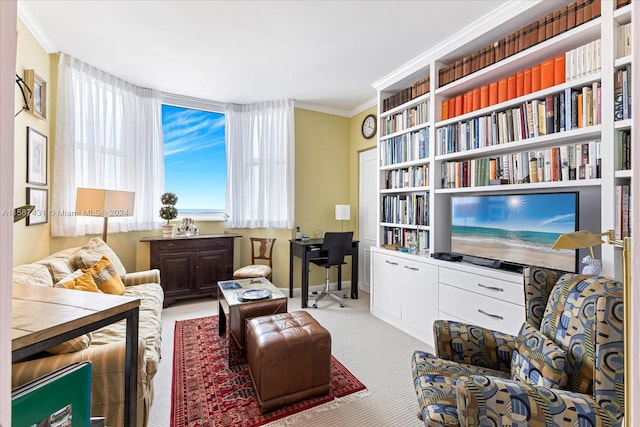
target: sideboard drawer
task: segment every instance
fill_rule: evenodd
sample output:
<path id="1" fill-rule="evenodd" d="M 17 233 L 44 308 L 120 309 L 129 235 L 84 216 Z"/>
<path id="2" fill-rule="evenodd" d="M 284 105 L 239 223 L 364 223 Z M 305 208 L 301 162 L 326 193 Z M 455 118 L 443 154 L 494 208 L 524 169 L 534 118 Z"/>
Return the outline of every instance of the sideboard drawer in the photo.
<path id="1" fill-rule="evenodd" d="M 448 313 L 455 318 L 461 318 L 470 324 L 484 327 L 490 329 L 507 333 L 513 335 L 517 335 L 525 319 L 525 310 L 523 305 L 519 305 L 471 292 L 452 286 L 440 283 L 439 290 L 439 308 L 440 312 Z"/>
<path id="2" fill-rule="evenodd" d="M 439 282 L 478 294 L 486 296 L 519 305 L 524 306 L 524 289 L 522 280 L 516 282 L 512 282 L 478 274 L 475 274 L 450 268 L 441 267 L 439 271 Z"/>

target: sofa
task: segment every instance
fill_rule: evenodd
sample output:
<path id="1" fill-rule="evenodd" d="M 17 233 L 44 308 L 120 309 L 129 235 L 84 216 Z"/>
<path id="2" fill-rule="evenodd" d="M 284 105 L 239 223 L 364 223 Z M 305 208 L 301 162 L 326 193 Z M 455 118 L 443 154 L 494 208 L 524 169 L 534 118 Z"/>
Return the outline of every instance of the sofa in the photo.
<path id="1" fill-rule="evenodd" d="M 412 356 L 413 379 L 419 406 L 419 416 L 427 426 L 536 426 L 551 425 L 622 426 L 624 412 L 623 285 L 607 277 L 569 273 L 535 267 L 526 267 L 524 273 L 526 320 L 517 337 L 475 326 L 441 320 L 435 321 L 436 355 L 418 350 Z"/>
<path id="2" fill-rule="evenodd" d="M 89 281 L 94 291 L 120 294 L 140 299 L 137 380 L 137 427 L 147 426 L 149 410 L 153 397 L 153 379 L 156 374 L 161 355 L 162 323 L 161 317 L 164 296 L 160 281 L 160 270 L 128 272 L 112 249 L 101 238 L 93 238 L 85 246 L 62 250 L 35 262 L 13 267 L 13 284 L 25 283 L 35 285 L 65 287 L 71 292 L 84 292 L 87 275 L 93 275 Z M 126 321 L 122 320 L 49 349 L 36 357 L 14 363 L 12 367 L 12 388 L 18 386 L 68 364 L 83 361 L 92 361 L 92 373 L 91 416 L 105 417 L 107 426 L 116 427 L 124 425 L 124 373 Z M 96 274 L 95 270 L 101 266 L 105 267 Z"/>

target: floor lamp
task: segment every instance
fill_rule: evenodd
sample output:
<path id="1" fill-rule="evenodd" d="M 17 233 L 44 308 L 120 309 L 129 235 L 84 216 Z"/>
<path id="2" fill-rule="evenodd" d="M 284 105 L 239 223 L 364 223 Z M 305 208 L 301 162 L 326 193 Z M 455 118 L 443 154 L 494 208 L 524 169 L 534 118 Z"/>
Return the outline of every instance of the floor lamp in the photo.
<path id="1" fill-rule="evenodd" d="M 335 205 L 335 219 L 338 220 L 342 221 L 342 226 L 341 231 L 344 231 L 344 221 L 346 221 L 350 220 L 350 205 Z"/>
<path id="2" fill-rule="evenodd" d="M 76 211 L 79 216 L 92 216 L 104 218 L 103 227 L 102 240 L 107 242 L 108 217 L 120 217 L 133 216 L 135 192 L 100 189 L 90 188 L 77 188 L 76 199 Z"/>
<path id="3" fill-rule="evenodd" d="M 626 237 L 616 240 L 614 230 L 610 230 L 600 233 L 592 233 L 586 230 L 582 230 L 572 233 L 567 233 L 560 236 L 553 245 L 551 249 L 577 249 L 590 248 L 592 258 L 593 254 L 592 246 L 604 243 L 601 238 L 606 236 L 606 243 L 622 249 L 623 265 L 623 290 L 624 312 L 623 316 L 624 326 L 624 368 L 625 374 L 624 391 L 625 395 L 624 400 L 625 409 L 630 407 L 631 399 L 630 383 L 628 375 L 631 369 L 630 353 L 630 339 L 631 311 L 628 303 L 631 299 L 631 237 Z M 624 425 L 630 425 L 626 420 Z"/>

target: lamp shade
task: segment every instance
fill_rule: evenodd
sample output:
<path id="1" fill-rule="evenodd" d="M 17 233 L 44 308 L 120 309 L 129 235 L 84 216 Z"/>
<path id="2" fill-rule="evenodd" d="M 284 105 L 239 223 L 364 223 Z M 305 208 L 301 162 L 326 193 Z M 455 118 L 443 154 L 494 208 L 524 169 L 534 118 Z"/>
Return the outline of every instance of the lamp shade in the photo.
<path id="1" fill-rule="evenodd" d="M 133 216 L 135 193 L 133 192 L 88 188 L 77 188 L 76 203 L 76 212 L 81 216 L 116 217 Z"/>
<path id="2" fill-rule="evenodd" d="M 589 248 L 593 246 L 599 245 L 604 243 L 601 238 L 601 234 L 595 234 L 585 230 L 581 230 L 576 232 L 563 234 L 559 236 L 555 243 L 553 244 L 552 249 L 576 249 Z"/>
<path id="3" fill-rule="evenodd" d="M 336 205 L 335 208 L 335 219 L 338 220 L 350 220 L 350 205 Z"/>

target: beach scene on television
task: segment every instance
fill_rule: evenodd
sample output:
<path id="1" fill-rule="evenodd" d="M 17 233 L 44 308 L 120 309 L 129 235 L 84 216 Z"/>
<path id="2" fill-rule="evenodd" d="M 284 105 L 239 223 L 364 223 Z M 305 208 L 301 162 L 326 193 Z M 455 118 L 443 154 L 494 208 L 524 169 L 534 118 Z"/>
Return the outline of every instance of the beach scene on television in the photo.
<path id="1" fill-rule="evenodd" d="M 462 196 L 452 197 L 451 252 L 524 265 L 533 265 L 575 272 L 576 266 L 576 250 L 553 250 L 551 247 L 560 234 L 576 231 L 577 193 L 550 193 L 544 194 Z"/>

